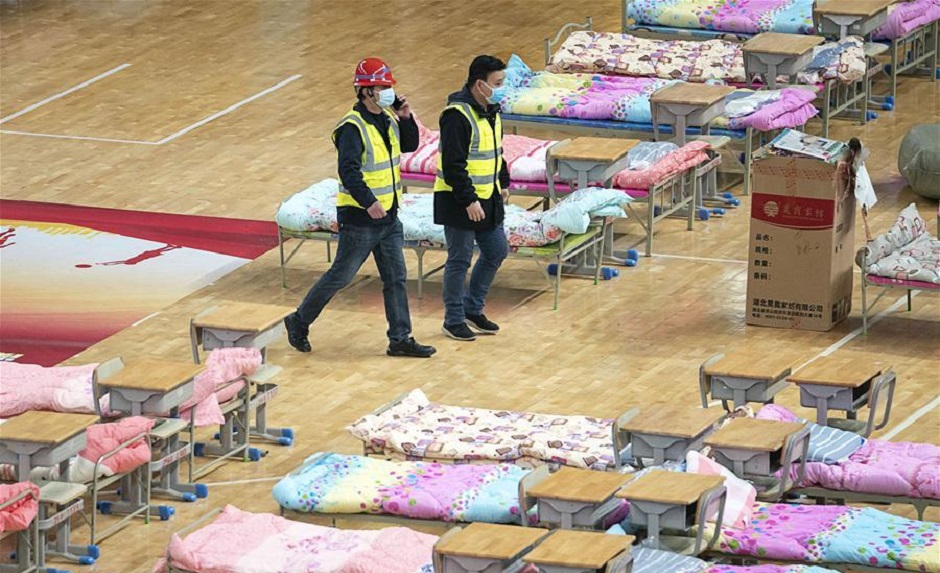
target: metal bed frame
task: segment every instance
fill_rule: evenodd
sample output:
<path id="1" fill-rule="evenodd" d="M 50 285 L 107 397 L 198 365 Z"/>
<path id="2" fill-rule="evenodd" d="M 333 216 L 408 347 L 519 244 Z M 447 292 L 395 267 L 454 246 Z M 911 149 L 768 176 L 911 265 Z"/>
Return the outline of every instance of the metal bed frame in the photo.
<path id="1" fill-rule="evenodd" d="M 822 137 L 828 137 L 831 119 L 837 118 L 858 119 L 863 126 L 870 119 L 875 119 L 878 115 L 868 110 L 870 95 L 870 79 L 876 72 L 881 71 L 882 67 L 871 63 L 873 58 L 869 57 L 869 68 L 866 77 L 850 84 L 845 84 L 834 79 L 826 80 L 813 103 L 820 110 L 821 132 Z M 545 64 L 548 65 L 555 48 L 571 31 L 580 30 L 592 31 L 592 18 L 587 17 L 585 23 L 569 23 L 562 26 L 553 40 L 544 39 Z M 728 38 L 718 33 L 708 36 L 692 35 L 692 39 L 723 39 L 731 41 L 743 41 L 747 39 L 743 34 L 741 38 Z M 663 34 L 640 34 L 641 37 L 675 39 L 675 35 Z M 622 33 L 633 33 L 642 32 L 646 28 L 624 29 Z M 734 135 L 737 131 L 725 130 L 734 139 L 740 139 L 740 135 Z M 753 128 L 747 128 L 746 140 L 752 136 Z M 672 133 L 670 125 L 670 129 L 659 128 L 667 133 Z M 689 128 L 686 133 L 695 133 L 694 128 Z M 811 87 L 813 86 L 796 86 L 791 87 Z M 788 87 L 786 84 L 777 87 Z M 624 15 L 626 9 L 624 4 Z"/>
<path id="2" fill-rule="evenodd" d="M 554 310 L 558 310 L 562 274 L 578 274 L 585 277 L 587 272 L 591 272 L 596 285 L 602 276 L 601 253 L 608 227 L 612 228 L 612 222 L 606 218 L 594 220 L 586 233 L 577 235 L 563 234 L 559 241 L 542 247 L 510 247 L 509 256 L 513 258 L 526 258 L 534 261 L 552 286 L 554 293 Z M 287 289 L 286 276 L 286 266 L 305 242 L 309 240 L 326 242 L 327 262 L 332 262 L 332 242 L 338 240 L 339 234 L 325 231 L 295 231 L 278 226 L 281 280 L 282 287 Z M 440 265 L 425 273 L 424 266 L 424 256 L 429 251 L 446 252 L 446 246 L 428 241 L 405 241 L 404 248 L 414 251 L 418 260 L 418 296 L 422 299 L 424 292 L 424 281 L 445 267 Z M 563 272 L 566 263 L 578 257 L 584 257 L 591 265 L 579 267 L 579 273 Z M 285 254 L 284 242 L 291 237 L 300 241 L 289 253 Z M 604 273 L 604 279 L 612 278 L 612 274 Z M 549 262 L 549 266 L 542 266 L 543 261 Z"/>
<path id="3" fill-rule="evenodd" d="M 868 316 L 870 312 L 885 294 L 892 289 L 902 289 L 906 291 L 907 307 L 908 312 L 912 311 L 912 291 L 919 290 L 934 292 L 940 290 L 940 285 L 916 281 L 893 281 L 886 283 L 871 281 L 863 263 L 867 253 L 867 247 L 863 247 L 857 251 L 855 259 L 857 264 L 861 270 L 861 288 L 863 328 L 863 334 L 868 335 Z M 869 288 L 877 288 L 882 289 L 869 304 L 867 290 Z"/>
<path id="4" fill-rule="evenodd" d="M 887 46 L 889 63 L 883 66 L 883 70 L 889 78 L 890 86 L 888 94 L 875 96 L 869 92 L 869 100 L 879 103 L 884 110 L 892 110 L 896 104 L 898 78 L 902 75 L 928 75 L 933 82 L 940 78 L 940 66 L 938 66 L 938 54 L 940 54 L 940 21 L 934 21 L 918 28 L 901 37 L 889 40 L 875 40 L 876 43 Z M 644 24 L 638 24 L 628 17 L 628 7 L 635 0 L 621 0 L 621 30 L 625 33 L 638 33 L 644 37 L 655 38 L 673 39 L 678 36 L 700 39 L 721 39 L 738 42 L 744 42 L 751 38 L 754 34 L 707 30 L 675 28 Z"/>

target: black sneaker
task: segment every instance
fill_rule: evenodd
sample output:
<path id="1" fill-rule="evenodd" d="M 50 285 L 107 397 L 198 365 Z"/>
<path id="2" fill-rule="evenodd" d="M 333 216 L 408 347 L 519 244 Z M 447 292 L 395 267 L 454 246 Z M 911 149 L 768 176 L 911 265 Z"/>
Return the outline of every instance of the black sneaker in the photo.
<path id="1" fill-rule="evenodd" d="M 487 318 L 483 313 L 478 315 L 466 315 L 466 323 L 473 329 L 482 334 L 494 335 L 499 332 L 499 326 L 495 323 L 487 319 Z"/>
<path id="2" fill-rule="evenodd" d="M 408 357 L 427 358 L 436 353 L 435 347 L 420 344 L 411 336 L 407 340 L 399 342 L 391 342 L 388 347 L 387 352 L 387 356 Z"/>
<path id="3" fill-rule="evenodd" d="M 287 333 L 289 344 L 297 350 L 304 353 L 309 353 L 312 349 L 308 339 L 309 329 L 301 324 L 295 312 L 285 317 L 284 322 Z"/>
<path id="4" fill-rule="evenodd" d="M 472 341 L 476 339 L 476 334 L 465 324 L 457 324 L 459 325 L 450 326 L 444 325 L 442 328 L 442 332 L 447 336 L 455 340 L 462 341 Z"/>

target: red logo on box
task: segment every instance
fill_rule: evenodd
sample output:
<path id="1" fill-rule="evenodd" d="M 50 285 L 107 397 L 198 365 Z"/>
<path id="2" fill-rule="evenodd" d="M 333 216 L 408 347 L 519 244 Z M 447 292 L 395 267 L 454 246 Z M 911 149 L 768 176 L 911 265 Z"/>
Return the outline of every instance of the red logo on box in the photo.
<path id="1" fill-rule="evenodd" d="M 756 193 L 752 199 L 751 217 L 778 227 L 807 230 L 821 230 L 833 228 L 835 209 L 835 201 L 830 200 Z"/>

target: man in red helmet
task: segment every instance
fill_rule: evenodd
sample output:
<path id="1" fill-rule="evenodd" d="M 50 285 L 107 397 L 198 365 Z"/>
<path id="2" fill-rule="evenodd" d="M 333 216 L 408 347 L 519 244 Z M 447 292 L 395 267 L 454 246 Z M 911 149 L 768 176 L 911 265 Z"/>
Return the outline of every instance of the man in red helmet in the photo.
<path id="1" fill-rule="evenodd" d="M 396 97 L 393 87 L 395 81 L 388 66 L 378 58 L 366 58 L 357 65 L 353 83 L 358 101 L 333 130 L 332 139 L 338 151 L 338 170 L 341 184 L 337 198 L 339 237 L 336 256 L 331 267 L 310 290 L 295 312 L 284 319 L 289 342 L 297 351 L 310 352 L 309 328 L 335 294 L 348 285 L 371 253 L 378 269 L 382 282 L 389 343 L 387 354 L 391 356 L 429 357 L 435 353 L 434 347 L 418 344 L 412 336 L 406 285 L 407 272 L 403 254 L 403 229 L 398 217 L 401 196 L 400 153 L 415 151 L 419 143 L 419 131 L 406 98 Z"/>

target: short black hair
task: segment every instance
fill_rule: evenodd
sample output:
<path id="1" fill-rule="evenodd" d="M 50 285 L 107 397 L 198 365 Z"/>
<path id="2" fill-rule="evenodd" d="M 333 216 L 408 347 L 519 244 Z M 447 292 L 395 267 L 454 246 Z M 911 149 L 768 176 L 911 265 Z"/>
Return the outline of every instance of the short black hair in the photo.
<path id="1" fill-rule="evenodd" d="M 470 65 L 468 74 L 467 85 L 472 86 L 478 80 L 486 80 L 489 74 L 493 72 L 505 70 L 507 65 L 499 58 L 489 55 L 478 55 L 473 60 Z"/>

